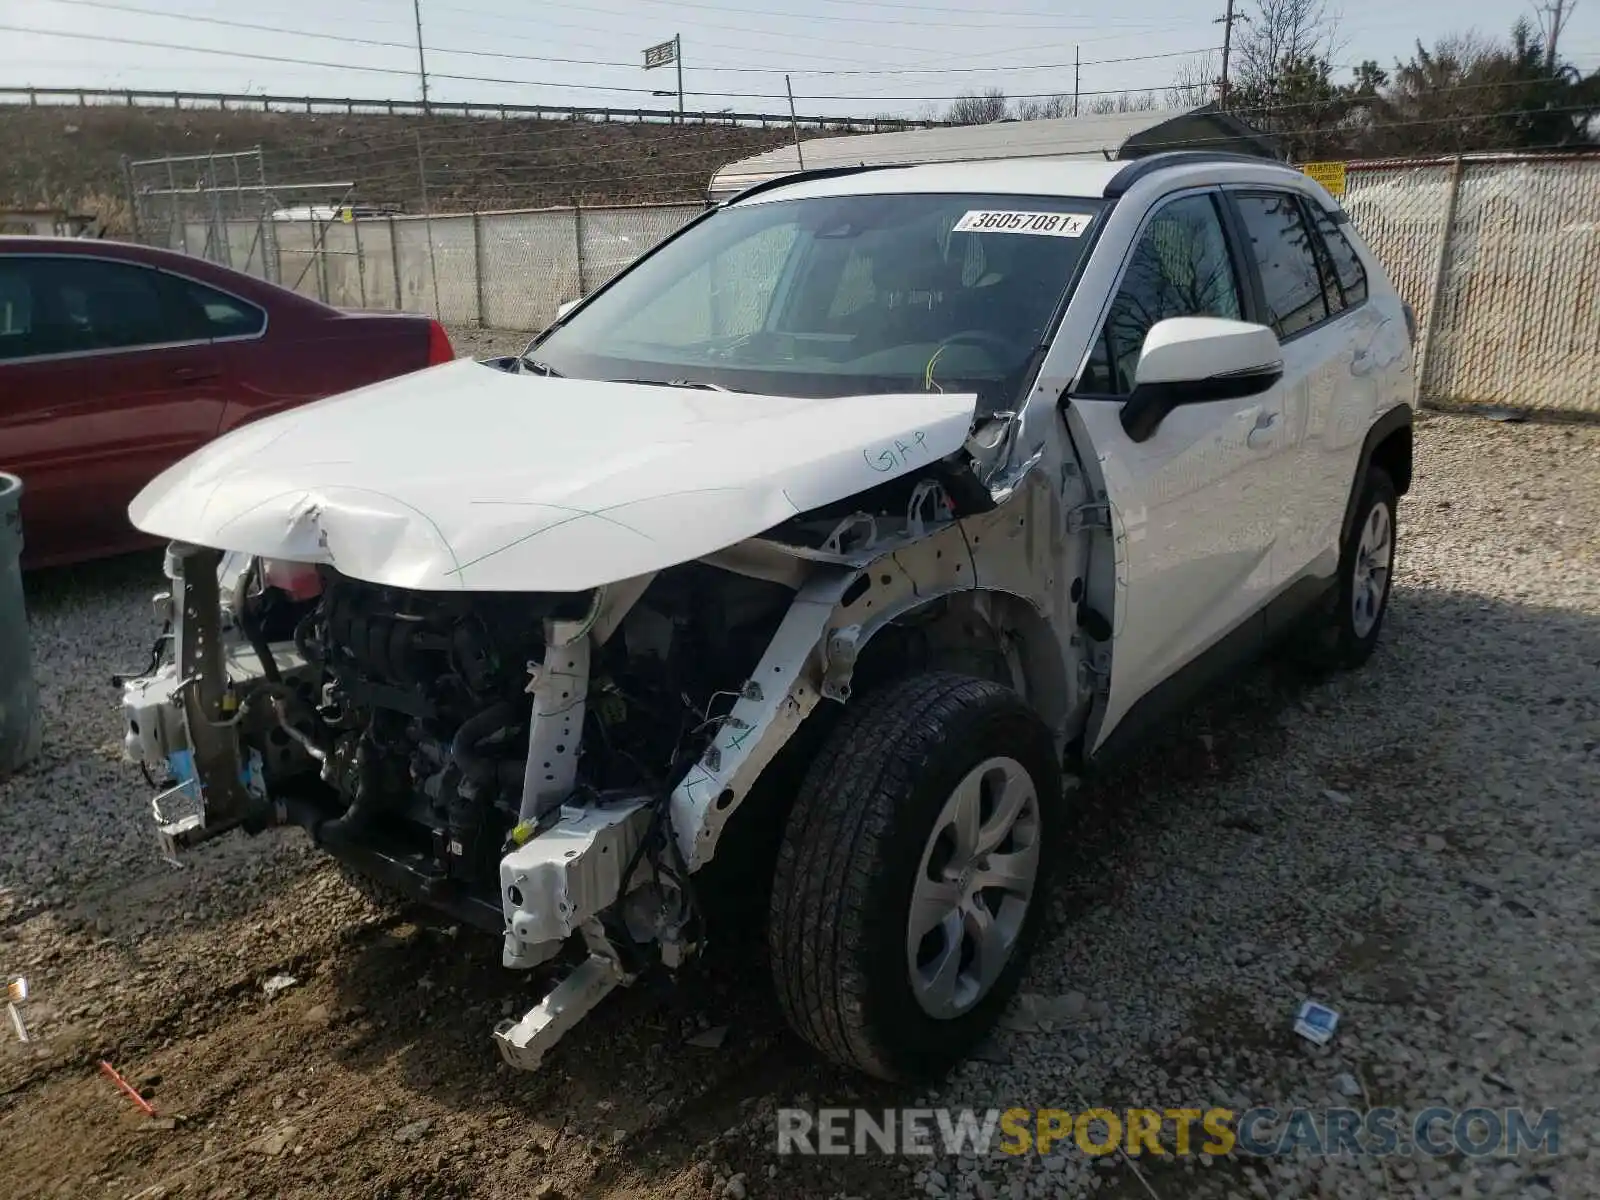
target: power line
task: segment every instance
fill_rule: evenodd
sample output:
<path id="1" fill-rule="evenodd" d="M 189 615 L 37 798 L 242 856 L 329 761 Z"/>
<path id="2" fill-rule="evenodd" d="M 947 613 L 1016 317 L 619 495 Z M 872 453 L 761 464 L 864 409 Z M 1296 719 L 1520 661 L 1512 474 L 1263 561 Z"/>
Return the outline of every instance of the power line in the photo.
<path id="1" fill-rule="evenodd" d="M 697 10 L 734 15 L 745 15 L 801 21 L 831 21 L 851 24 L 906 25 L 914 23 L 903 17 L 883 18 L 838 15 L 823 13 L 733 7 L 701 3 L 696 0 L 638 0 L 643 3 L 655 3 L 677 10 Z M 1091 19 L 1072 22 L 1051 21 L 1039 24 L 998 23 L 999 27 L 1024 31 L 1072 31 L 1104 27 L 1108 22 Z M 964 22 L 939 19 L 937 27 L 992 30 L 997 29 L 997 21 Z M 621 13 L 586 3 L 583 11 L 637 19 L 638 13 Z M 722 25 L 696 19 L 696 24 L 704 28 L 713 28 L 744 32 L 745 27 Z M 1152 22 L 1125 23 L 1131 28 L 1146 29 L 1162 27 Z M 973 9 L 946 8 L 939 11 L 973 14 Z M 437 9 L 453 11 L 467 11 L 448 4 L 439 4 Z"/>
<path id="2" fill-rule="evenodd" d="M 307 59 L 245 51 L 189 46 L 170 42 L 73 31 L 52 30 L 0 24 L 0 30 L 38 36 L 204 54 L 257 61 L 395 75 L 412 76 L 415 72 L 405 69 Z M 633 94 L 652 94 L 651 88 L 572 83 L 563 81 L 503 78 L 434 71 L 434 79 L 525 86 L 538 86 Z M 774 92 L 684 92 L 699 97 L 778 100 L 786 98 Z M 878 96 L 814 96 L 810 99 L 861 100 L 892 99 L 925 100 L 958 99 L 954 96 L 913 97 Z M 1138 61 L 1178 56 L 1170 54 L 1100 60 L 1105 63 Z M 1044 98 L 1056 93 L 1019 94 L 1018 98 Z M 529 58 L 533 57 L 481 52 L 492 57 Z M 374 44 L 364 39 L 341 38 L 337 40 Z M 412 49 L 403 43 L 392 43 L 394 48 Z M 100 0 L 93 0 L 97 7 L 111 7 Z M 92 0 L 62 0 L 62 2 L 88 3 Z M 1059 69 L 1042 63 L 1040 69 Z M 306 35 L 331 38 L 338 35 Z M 216 19 L 209 19 L 217 23 L 231 23 Z"/>
<path id="3" fill-rule="evenodd" d="M 73 31 L 45 30 L 0 23 L 0 31 L 135 47 L 188 52 L 240 59 L 410 77 L 415 73 L 407 69 L 313 60 L 245 51 L 186 46 L 175 43 Z M 435 72 L 433 77 L 472 83 L 500 84 L 524 87 L 548 87 L 623 94 L 648 94 L 654 90 L 650 88 L 571 83 L 560 81 L 512 78 Z M 952 101 L 962 98 L 958 95 L 879 95 L 820 94 L 800 97 L 811 100 L 844 101 Z M 786 94 L 755 92 L 684 92 L 688 96 L 722 99 L 786 100 Z M 1453 91 L 1477 87 L 1520 86 L 1536 80 L 1501 80 L 1483 84 L 1458 85 Z M 1017 93 L 1014 99 L 1047 99 L 1064 93 L 1056 92 Z M 1109 89 L 1080 95 L 1111 95 L 1158 90 L 1151 89 Z M 1274 106 L 1278 111 L 1293 105 Z"/>
<path id="4" fill-rule="evenodd" d="M 408 51 L 419 48 L 421 43 L 380 39 L 291 28 L 211 16 L 185 14 L 102 0 L 47 0 L 51 3 L 228 28 L 307 38 L 343 44 Z M 638 62 L 609 59 L 592 59 L 431 45 L 427 48 L 435 53 L 504 60 L 638 69 Z M 784 73 L 781 67 L 724 66 L 709 64 L 695 69 L 720 73 L 776 75 Z M 938 73 L 945 70 L 973 73 L 996 69 L 980 67 L 876 69 L 859 73 L 886 74 Z M 821 68 L 793 70 L 794 74 L 817 75 L 858 73 Z M 1053 64 L 1016 64 L 1005 70 L 1056 69 Z M 1181 55 L 1177 54 L 1136 56 L 1102 61 L 1127 62 Z M 476 12 L 447 5 L 430 5 L 430 10 Z M 567 24 L 569 28 L 611 33 L 591 26 Z M 826 59 L 834 56 L 801 54 L 797 57 Z M 1012 53 L 1035 46 L 986 53 Z M 721 48 L 748 51 L 748 47 L 725 46 Z M 720 43 L 699 43 L 716 48 Z M 838 39 L 825 39 L 838 45 Z M 420 13 L 415 14 L 420 27 Z M 540 18 L 542 24 L 553 23 Z M 790 37 L 781 33 L 773 37 Z"/>

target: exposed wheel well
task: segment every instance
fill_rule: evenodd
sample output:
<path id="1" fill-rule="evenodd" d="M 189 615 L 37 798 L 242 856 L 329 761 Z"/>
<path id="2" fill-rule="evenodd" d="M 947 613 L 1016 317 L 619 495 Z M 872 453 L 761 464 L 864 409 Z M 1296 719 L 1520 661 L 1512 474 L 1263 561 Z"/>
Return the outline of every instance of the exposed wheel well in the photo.
<path id="1" fill-rule="evenodd" d="M 845 704 L 825 700 L 818 703 L 760 777 L 723 830 L 716 854 L 696 878 L 737 899 L 731 916 L 770 886 L 770 869 L 801 778 L 844 713 L 875 692 L 917 673 L 949 670 L 1016 689 L 1060 739 L 1080 733 L 1083 714 L 1073 708 L 1078 696 L 1069 676 L 1063 648 L 1050 624 L 1027 601 L 1003 591 L 973 590 L 932 599 L 877 630 L 861 648 L 850 677 L 850 700 Z"/>
<path id="2" fill-rule="evenodd" d="M 1373 449 L 1370 462 L 1384 470 L 1394 483 L 1397 494 L 1403 495 L 1408 492 L 1412 480 L 1413 468 L 1413 425 L 1407 423 L 1395 429 L 1382 439 Z"/>

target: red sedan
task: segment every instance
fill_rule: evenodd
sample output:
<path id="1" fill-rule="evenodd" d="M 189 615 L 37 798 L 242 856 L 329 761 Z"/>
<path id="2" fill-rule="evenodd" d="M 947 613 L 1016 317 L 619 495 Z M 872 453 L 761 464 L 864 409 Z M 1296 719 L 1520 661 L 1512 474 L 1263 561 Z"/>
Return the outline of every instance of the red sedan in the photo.
<path id="1" fill-rule="evenodd" d="M 127 522 L 128 502 L 159 472 L 224 432 L 253 419 L 449 360 L 455 355 L 443 327 L 423 315 L 343 312 L 269 283 L 184 254 L 131 244 L 63 238 L 0 237 L 0 469 L 23 478 L 24 568 L 79 562 L 152 544 Z"/>

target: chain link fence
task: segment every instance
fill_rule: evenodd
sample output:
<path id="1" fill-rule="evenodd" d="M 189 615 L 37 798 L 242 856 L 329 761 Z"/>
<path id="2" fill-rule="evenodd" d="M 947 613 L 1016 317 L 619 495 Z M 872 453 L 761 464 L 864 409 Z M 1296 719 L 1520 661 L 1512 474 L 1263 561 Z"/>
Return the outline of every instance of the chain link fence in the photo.
<path id="1" fill-rule="evenodd" d="M 1600 417 L 1600 168 L 1600 157 L 1504 155 L 1349 164 L 1344 205 L 1417 316 L 1419 400 L 1431 408 L 1502 407 Z M 430 314 L 449 324 L 523 331 L 544 329 L 563 302 L 586 295 L 704 209 L 697 203 L 585 206 L 435 215 L 380 215 L 340 202 L 283 210 L 278 189 L 248 182 L 260 163 L 243 154 L 132 164 L 141 174 L 131 178 L 145 239 L 207 257 L 341 307 L 398 310 Z"/>
<path id="2" fill-rule="evenodd" d="M 561 303 L 588 294 L 704 209 L 700 204 L 676 204 L 451 214 L 365 217 L 345 207 L 324 218 L 223 221 L 217 237 L 205 221 L 176 226 L 171 240 L 150 239 L 193 252 L 338 307 L 425 313 L 447 323 L 530 332 L 545 328 Z M 272 254 L 232 253 L 234 246 L 249 247 L 263 224 L 270 228 Z"/>
<path id="3" fill-rule="evenodd" d="M 1416 309 L 1421 338 L 1417 354 L 1421 402 L 1436 408 L 1498 407 L 1600 417 L 1600 216 L 1600 157 L 1503 155 L 1349 165 L 1345 203 L 1354 224 L 1385 265 L 1400 294 Z"/>

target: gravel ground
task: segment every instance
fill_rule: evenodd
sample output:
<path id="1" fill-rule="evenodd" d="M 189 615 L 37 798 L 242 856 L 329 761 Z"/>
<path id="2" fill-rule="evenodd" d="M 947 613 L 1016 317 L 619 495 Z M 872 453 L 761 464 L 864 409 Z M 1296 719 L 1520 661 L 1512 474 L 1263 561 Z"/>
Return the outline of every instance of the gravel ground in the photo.
<path id="1" fill-rule="evenodd" d="M 1429 417 L 1420 426 L 1417 488 L 1402 504 L 1398 586 L 1380 650 L 1366 670 L 1314 684 L 1269 665 L 1212 699 L 1126 778 L 1077 794 L 1080 818 L 1048 931 L 1019 1001 L 992 1045 L 933 1092 L 920 1096 L 849 1080 L 814 1061 L 780 1026 L 759 961 L 723 952 L 671 990 L 644 984 L 613 997 L 531 1077 L 499 1067 L 487 1031 L 524 996 L 491 940 L 365 904 L 291 832 L 223 839 L 176 873 L 158 863 L 146 828 L 148 789 L 121 757 L 115 672 L 141 666 L 155 630 L 147 598 L 161 583 L 155 554 L 29 578 L 30 608 L 49 725 L 44 759 L 0 788 L 0 971 L 29 976 L 31 1043 L 0 1042 L 0 1177 L 16 1196 L 600 1197 L 1198 1197 L 1600 1196 L 1600 1009 L 1600 808 L 1600 429 Z M 1148 1106 L 1362 1105 L 1560 1108 L 1560 1152 L 1480 1165 L 1457 1158 L 1164 1162 L 1062 1155 L 997 1160 L 779 1159 L 772 1150 L 777 1105 Z M 1330 1046 L 1316 1048 L 1289 1032 L 1295 1007 L 1310 996 L 1342 1014 Z M 161 1119 L 143 1119 L 96 1069 L 105 1058 L 146 1089 Z M 464 354 L 520 348 L 522 336 L 456 335 Z M 707 1025 L 729 1031 L 717 1050 L 689 1043 Z M 262 984 L 281 972 L 297 982 L 271 998 Z"/>

